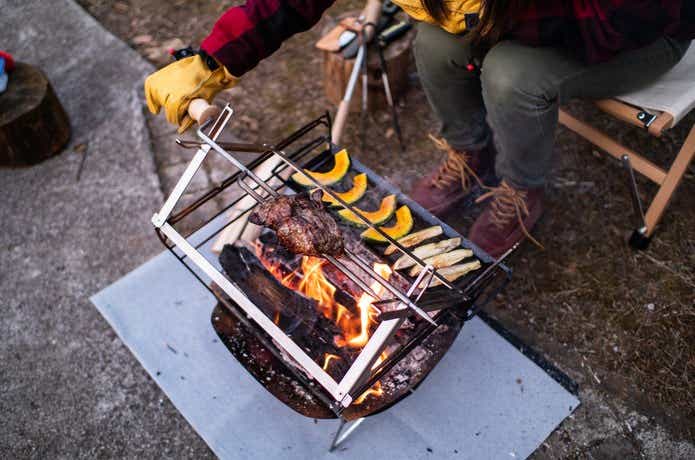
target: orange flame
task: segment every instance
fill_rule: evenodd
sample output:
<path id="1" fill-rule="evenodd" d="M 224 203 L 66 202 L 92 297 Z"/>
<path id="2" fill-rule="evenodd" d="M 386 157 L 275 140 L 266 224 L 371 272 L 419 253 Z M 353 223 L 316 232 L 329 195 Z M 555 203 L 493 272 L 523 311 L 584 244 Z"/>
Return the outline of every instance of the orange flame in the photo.
<path id="1" fill-rule="evenodd" d="M 375 319 L 378 312 L 371 304 L 377 299 L 364 292 L 357 301 L 359 317 L 335 300 L 336 287 L 326 278 L 322 267 L 327 262 L 323 259 L 309 256 L 303 256 L 300 268 L 289 273 L 278 263 L 272 263 L 262 256 L 261 244 L 257 244 L 256 249 L 258 257 L 269 272 L 286 287 L 299 292 L 317 302 L 319 309 L 324 316 L 334 322 L 342 332 L 342 336 L 334 339 L 336 345 L 340 347 L 363 348 L 370 339 L 370 328 L 376 323 Z M 373 387 L 366 391 L 355 400 L 354 404 L 361 404 L 369 395 L 378 396 L 384 393 L 378 381 Z M 387 281 L 393 272 L 388 265 L 376 263 L 373 269 Z M 375 281 L 370 287 L 374 293 L 380 296 L 386 290 L 381 284 Z M 331 360 L 341 358 L 327 352 L 324 356 L 323 370 L 327 370 Z M 387 353 L 383 353 L 374 364 L 376 368 L 385 358 Z"/>
<path id="2" fill-rule="evenodd" d="M 365 401 L 367 397 L 372 396 L 377 397 L 383 395 L 383 389 L 380 382 L 378 380 L 371 388 L 367 390 L 358 397 L 353 403 L 357 405 L 361 404 Z M 373 370 L 386 359 L 388 353 L 383 352 L 376 361 L 372 367 Z"/>
<path id="3" fill-rule="evenodd" d="M 360 321 L 361 325 L 360 334 L 348 340 L 349 345 L 361 347 L 365 346 L 369 339 L 369 326 L 372 321 L 370 313 L 370 309 L 372 309 L 372 304 L 376 299 L 366 293 L 363 293 L 358 302 L 358 307 L 360 311 Z M 374 270 L 381 276 L 388 280 L 392 272 L 390 267 L 385 264 L 377 264 L 374 265 Z M 385 289 L 381 284 L 375 281 L 370 287 L 375 294 L 381 295 Z"/>
<path id="4" fill-rule="evenodd" d="M 327 370 L 329 365 L 330 361 L 334 359 L 338 360 L 342 359 L 338 356 L 333 354 L 327 353 L 326 353 L 324 358 L 324 362 L 323 367 L 322 365 L 323 370 Z"/>

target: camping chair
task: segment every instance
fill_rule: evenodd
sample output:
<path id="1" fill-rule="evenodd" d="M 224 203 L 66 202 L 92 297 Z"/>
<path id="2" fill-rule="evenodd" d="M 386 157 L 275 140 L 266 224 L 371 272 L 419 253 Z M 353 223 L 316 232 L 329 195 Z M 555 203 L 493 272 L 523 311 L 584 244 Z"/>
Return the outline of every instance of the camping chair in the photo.
<path id="1" fill-rule="evenodd" d="M 637 153 L 629 149 L 599 130 L 561 110 L 560 115 L 560 123 L 604 151 L 621 161 L 628 171 L 629 182 L 635 214 L 639 222 L 630 239 L 630 245 L 637 249 L 646 249 L 663 214 L 695 154 L 695 124 L 691 129 L 674 160 L 668 169 L 663 169 Z M 672 128 L 688 114 L 695 106 L 695 44 L 693 44 L 679 63 L 655 83 L 648 87 L 636 92 L 595 102 L 599 109 L 625 122 L 647 130 L 651 135 L 659 137 L 668 129 Z M 659 188 L 645 214 L 644 212 L 634 176 L 634 169 L 657 184 Z"/>

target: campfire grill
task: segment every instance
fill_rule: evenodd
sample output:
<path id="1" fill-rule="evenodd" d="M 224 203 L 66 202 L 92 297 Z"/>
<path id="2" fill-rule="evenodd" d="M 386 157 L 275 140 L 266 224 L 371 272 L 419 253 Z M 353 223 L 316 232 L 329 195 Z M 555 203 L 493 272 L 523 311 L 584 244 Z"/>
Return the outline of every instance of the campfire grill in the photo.
<path id="1" fill-rule="evenodd" d="M 248 328 L 276 359 L 292 363 L 288 368 L 297 380 L 337 416 L 345 420 L 344 411 L 361 395 L 369 389 L 442 324 L 455 319 L 462 324 L 502 289 L 510 279 L 511 271 L 502 263 L 503 257 L 496 261 L 463 238 L 463 247 L 470 248 L 482 265 L 480 269 L 450 283 L 429 266 L 364 218 L 327 187 L 322 186 L 302 169 L 317 170 L 331 162 L 332 154 L 338 150 L 330 141 L 331 120 L 328 114 L 315 119 L 275 145 L 220 142 L 219 138 L 232 118 L 233 110 L 227 105 L 217 119 L 203 124 L 197 131 L 198 141 L 176 141 L 183 147 L 198 149 L 160 211 L 153 216 L 152 222 L 161 241 L 182 264 L 243 324 Z M 205 254 L 204 246 L 221 233 L 235 226 L 237 236 L 247 230 L 248 215 L 258 203 L 278 194 L 297 192 L 297 187 L 288 178 L 290 173 L 300 172 L 319 189 L 326 193 L 398 248 L 397 253 L 410 256 L 423 269 L 405 292 L 373 269 L 360 255 L 346 250 L 346 259 L 350 264 L 330 256 L 325 258 L 348 278 L 377 300 L 372 305 L 383 308 L 377 326 L 342 378 L 334 379 L 270 318 L 220 269 L 218 261 Z M 180 209 L 176 206 L 205 159 L 209 154 L 220 155 L 236 168 L 235 172 L 191 203 Z M 370 183 L 396 195 L 399 203 L 407 205 L 422 225 L 442 225 L 446 238 L 461 237 L 456 231 L 444 224 L 379 176 L 351 157 L 351 169 L 366 174 Z M 240 195 L 224 203 L 223 209 L 197 223 L 185 234 L 173 227 L 194 218 L 195 211 L 205 204 L 221 198 L 235 186 L 242 190 Z M 384 360 L 379 359 L 396 332 L 407 320 L 415 325 L 407 340 L 391 351 Z M 381 296 L 374 293 L 371 285 L 364 281 L 365 276 L 384 288 Z M 261 178 L 256 173 L 264 165 L 272 165 L 268 178 Z M 433 278 L 439 278 L 443 286 L 428 290 Z M 255 157 L 245 165 L 238 157 L 250 154 Z M 235 216 L 226 218 L 233 209 Z"/>

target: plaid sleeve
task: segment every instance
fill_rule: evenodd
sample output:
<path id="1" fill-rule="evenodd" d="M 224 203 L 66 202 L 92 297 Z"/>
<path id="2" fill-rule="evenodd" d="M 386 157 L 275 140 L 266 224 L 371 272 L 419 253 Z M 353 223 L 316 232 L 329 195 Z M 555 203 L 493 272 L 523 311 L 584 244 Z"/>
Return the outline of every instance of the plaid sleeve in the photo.
<path id="1" fill-rule="evenodd" d="M 682 39 L 691 39 L 695 37 L 694 22 L 695 1 L 691 0 L 571 0 L 563 2 L 552 0 L 535 0 L 527 10 L 515 22 L 510 37 L 533 46 L 559 46 L 574 52 L 586 62 L 591 63 L 606 61 L 623 51 L 647 46 L 662 37 L 667 36 Z"/>
<path id="2" fill-rule="evenodd" d="M 256 66 L 263 59 L 277 50 L 286 39 L 299 32 L 307 30 L 317 23 L 326 9 L 332 5 L 335 0 L 249 0 L 243 5 L 230 8 L 217 21 L 208 37 L 202 42 L 201 47 L 204 51 L 213 56 L 234 75 L 239 77 Z"/>

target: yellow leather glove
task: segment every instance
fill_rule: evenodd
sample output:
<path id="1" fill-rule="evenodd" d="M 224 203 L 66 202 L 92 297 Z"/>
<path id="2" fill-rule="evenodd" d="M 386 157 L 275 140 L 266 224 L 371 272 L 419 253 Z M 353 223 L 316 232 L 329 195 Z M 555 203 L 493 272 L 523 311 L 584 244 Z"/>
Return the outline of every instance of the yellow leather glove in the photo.
<path id="1" fill-rule="evenodd" d="M 211 103 L 215 95 L 222 90 L 234 87 L 238 79 L 229 73 L 223 65 L 214 70 L 210 70 L 199 54 L 178 60 L 172 63 L 148 76 L 145 82 L 145 94 L 148 107 L 151 113 L 157 114 L 163 106 L 166 117 L 169 122 L 178 126 L 180 134 L 193 124 L 193 120 L 187 114 L 188 105 L 193 99 L 201 98 Z"/>

